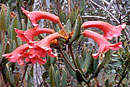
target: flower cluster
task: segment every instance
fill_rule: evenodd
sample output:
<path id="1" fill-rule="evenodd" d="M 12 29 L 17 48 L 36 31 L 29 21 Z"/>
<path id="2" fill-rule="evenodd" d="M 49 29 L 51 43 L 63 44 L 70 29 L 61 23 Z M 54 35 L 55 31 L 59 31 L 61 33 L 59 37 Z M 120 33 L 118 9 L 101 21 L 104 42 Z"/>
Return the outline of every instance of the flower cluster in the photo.
<path id="1" fill-rule="evenodd" d="M 98 53 L 94 54 L 91 55 L 96 59 L 97 57 L 98 59 L 99 54 L 107 51 L 111 49 L 111 50 L 115 50 L 116 51 L 120 48 L 122 47 L 122 42 L 119 42 L 115 44 L 111 44 L 108 40 L 107 42 L 107 39 L 111 40 L 113 37 L 118 37 L 120 35 L 122 28 L 123 30 L 126 26 L 127 25 L 123 23 L 122 25 L 114 26 L 108 23 L 100 21 L 87 21 L 89 22 L 84 22 L 81 27 L 84 28 L 88 28 L 92 27 L 101 29 L 104 33 L 105 34 L 101 35 L 95 32 L 89 30 L 85 30 L 82 34 L 86 37 L 87 37 L 91 38 L 96 41 L 99 47 L 99 49 Z"/>
<path id="2" fill-rule="evenodd" d="M 21 8 L 23 12 L 27 17 L 31 20 L 32 24 L 35 28 L 32 28 L 25 31 L 20 30 L 15 28 L 15 32 L 17 33 L 17 37 L 22 38 L 20 39 L 24 42 L 26 42 L 26 44 L 24 44 L 16 48 L 13 52 L 5 54 L 2 55 L 2 56 L 7 58 L 10 62 L 16 62 L 20 65 L 23 65 L 25 60 L 25 62 L 30 62 L 33 64 L 35 64 L 37 62 L 40 64 L 44 64 L 46 63 L 46 59 L 42 59 L 48 54 L 51 57 L 55 57 L 57 56 L 56 52 L 55 55 L 52 51 L 52 49 L 50 46 L 51 43 L 56 39 L 64 36 L 64 38 L 68 36 L 66 32 L 63 28 L 60 22 L 59 17 L 47 12 L 39 11 L 33 11 L 31 12 L 27 11 L 23 8 Z M 83 36 L 91 38 L 96 41 L 99 46 L 99 50 L 98 53 L 91 55 L 95 58 L 98 58 L 99 54 L 107 51 L 111 49 L 112 50 L 117 50 L 122 47 L 122 42 L 119 42 L 115 44 L 111 44 L 107 39 L 111 40 L 114 37 L 118 37 L 120 34 L 121 30 L 125 28 L 127 26 L 124 24 L 118 26 L 114 26 L 105 22 L 99 21 L 87 21 L 89 22 L 84 22 L 81 27 L 83 28 L 87 28 L 94 27 L 101 29 L 104 33 L 105 34 L 101 35 L 93 31 L 89 30 L 84 30 L 82 33 Z M 52 29 L 46 28 L 39 28 L 39 26 L 37 23 L 38 19 L 39 21 L 41 19 L 48 19 L 54 22 L 55 23 L 59 23 L 61 27 L 63 32 L 65 35 L 62 36 L 60 33 L 56 32 Z M 49 35 L 39 41 L 33 41 L 34 37 L 43 33 L 48 33 Z"/>
<path id="3" fill-rule="evenodd" d="M 15 32 L 17 33 L 17 37 L 20 37 L 23 42 L 26 42 L 26 44 L 24 44 L 16 48 L 13 52 L 1 55 L 4 57 L 9 58 L 7 59 L 11 62 L 16 62 L 20 65 L 24 65 L 24 59 L 26 63 L 27 62 L 32 62 L 30 63 L 35 64 L 37 61 L 40 64 L 44 64 L 46 63 L 46 59 L 42 59 L 48 54 L 51 57 L 55 57 L 57 56 L 56 52 L 55 54 L 53 53 L 51 48 L 50 45 L 52 41 L 60 37 L 61 37 L 61 35 L 53 30 L 54 29 L 44 28 L 39 28 L 37 23 L 36 25 L 36 23 L 37 21 L 43 18 L 45 19 L 49 19 L 56 23 L 59 21 L 59 17 L 56 16 L 47 12 L 38 11 L 34 12 L 36 11 L 31 12 L 27 11 L 26 10 L 22 8 L 22 10 L 27 16 L 31 21 L 33 25 L 36 28 L 32 28 L 25 31 L 20 30 L 15 28 Z M 43 34 L 41 33 L 46 33 L 51 34 L 47 36 L 43 39 L 39 41 L 35 41 L 33 40 L 35 36 L 40 35 L 38 34 Z"/>

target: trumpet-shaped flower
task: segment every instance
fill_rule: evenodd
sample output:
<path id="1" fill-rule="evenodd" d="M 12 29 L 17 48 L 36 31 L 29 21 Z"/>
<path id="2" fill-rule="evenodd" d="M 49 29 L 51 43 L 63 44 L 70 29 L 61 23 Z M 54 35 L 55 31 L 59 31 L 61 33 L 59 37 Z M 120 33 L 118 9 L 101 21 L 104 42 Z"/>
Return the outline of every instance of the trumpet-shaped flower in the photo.
<path id="1" fill-rule="evenodd" d="M 50 49 L 50 45 L 52 41 L 53 40 L 62 36 L 58 33 L 53 33 L 55 34 L 51 34 L 38 42 L 35 44 L 34 43 L 33 49 L 34 49 L 36 54 L 41 55 L 41 57 L 45 57 L 48 52 L 48 55 L 51 57 L 55 57 L 58 55 L 53 53 L 51 47 Z"/>
<path id="2" fill-rule="evenodd" d="M 29 49 L 29 45 L 27 44 L 23 44 L 25 45 L 22 45 L 16 48 L 13 52 L 5 54 L 2 55 L 2 56 L 7 58 L 10 62 L 16 62 L 20 65 L 23 65 L 24 64 L 23 59 L 23 58 L 27 56 L 26 50 L 27 51 Z"/>
<path id="3" fill-rule="evenodd" d="M 111 49 L 111 50 L 115 50 L 115 51 L 122 47 L 122 42 L 121 42 L 114 44 L 109 43 L 106 38 L 99 34 L 95 32 L 89 30 L 85 30 L 82 34 L 86 37 L 87 37 L 91 38 L 96 41 L 99 47 L 99 49 L 98 53 L 94 54 L 91 55 L 96 59 L 100 53 L 105 52 Z"/>
<path id="4" fill-rule="evenodd" d="M 15 28 L 15 32 L 18 34 L 17 37 L 20 37 L 22 41 L 30 43 L 28 42 L 32 42 L 34 37 L 42 33 L 52 33 L 50 34 L 54 33 L 54 30 L 53 29 L 43 28 L 35 28 L 29 29 L 25 31 L 19 30 Z"/>
<path id="5" fill-rule="evenodd" d="M 31 12 L 27 11 L 23 8 L 21 8 L 23 12 L 24 14 L 25 12 L 25 14 L 31 21 L 34 27 L 35 25 L 36 29 L 39 25 L 37 23 L 38 20 L 43 19 L 48 19 L 54 22 L 54 23 L 58 23 L 59 21 L 59 17 L 53 14 L 47 12 L 41 11 L 33 11 Z"/>
<path id="6" fill-rule="evenodd" d="M 46 56 L 42 54 L 46 53 L 42 50 L 40 50 L 34 49 L 33 48 L 29 50 L 31 51 L 28 52 L 28 55 L 25 60 L 27 62 L 32 62 L 32 64 L 35 64 L 37 62 L 40 64 L 45 64 L 46 63 L 46 59 L 42 59 L 41 57 L 45 57 Z"/>
<path id="7" fill-rule="evenodd" d="M 114 37 L 118 37 L 120 34 L 123 28 L 124 29 L 126 26 L 126 24 L 124 23 L 120 25 L 116 26 L 114 26 L 108 23 L 101 21 L 87 21 L 89 22 L 84 22 L 81 27 L 84 28 L 88 28 L 93 27 L 101 29 L 104 33 L 104 37 L 107 39 L 111 39 L 110 40 Z"/>

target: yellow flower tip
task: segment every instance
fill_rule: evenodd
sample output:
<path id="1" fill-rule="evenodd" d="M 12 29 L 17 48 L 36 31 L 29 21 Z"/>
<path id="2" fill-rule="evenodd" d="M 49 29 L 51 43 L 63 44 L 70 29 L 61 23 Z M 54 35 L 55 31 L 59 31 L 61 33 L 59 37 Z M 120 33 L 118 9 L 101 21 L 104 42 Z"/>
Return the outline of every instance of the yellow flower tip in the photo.
<path id="1" fill-rule="evenodd" d="M 51 41 L 51 44 L 56 45 L 58 45 L 58 41 L 59 40 L 55 39 Z"/>
<path id="2" fill-rule="evenodd" d="M 61 37 L 66 40 L 68 40 L 68 36 L 66 36 L 66 34 L 62 31 L 64 30 L 60 30 L 59 33 L 60 35 L 61 33 Z"/>
<path id="3" fill-rule="evenodd" d="M 72 37 L 73 36 L 74 30 L 68 34 L 70 35 L 68 36 Z"/>

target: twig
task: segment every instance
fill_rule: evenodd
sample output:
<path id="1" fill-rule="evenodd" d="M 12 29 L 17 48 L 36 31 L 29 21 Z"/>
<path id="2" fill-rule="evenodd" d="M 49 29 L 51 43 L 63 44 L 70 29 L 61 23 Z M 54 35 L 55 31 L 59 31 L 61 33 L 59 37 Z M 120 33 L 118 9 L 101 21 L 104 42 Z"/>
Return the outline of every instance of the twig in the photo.
<path id="1" fill-rule="evenodd" d="M 60 23 L 58 23 L 65 35 L 68 37 L 67 33 L 62 25 L 60 21 L 58 22 Z"/>
<path id="2" fill-rule="evenodd" d="M 115 0 L 111 0 L 109 4 L 106 9 L 107 10 L 109 10 L 112 5 L 113 5 L 114 1 Z"/>
<path id="3" fill-rule="evenodd" d="M 57 3 L 55 4 L 57 4 L 58 16 L 60 16 L 60 9 L 61 11 L 60 5 L 60 1 L 58 0 L 56 0 Z"/>
<path id="4" fill-rule="evenodd" d="M 119 24 L 120 24 L 120 21 L 119 21 L 108 11 L 101 6 L 94 2 L 95 1 L 90 0 L 90 2 L 91 2 L 98 7 L 106 12 Z M 129 40 L 130 40 L 129 36 L 126 31 L 125 29 L 124 32 L 124 33 L 128 41 Z"/>
<path id="5" fill-rule="evenodd" d="M 122 76 L 117 86 L 118 87 L 120 87 L 120 85 L 122 81 L 125 77 L 129 71 L 127 70 L 126 72 L 127 66 L 130 64 L 127 63 L 124 70 L 123 71 L 122 75 L 120 76 Z"/>
<path id="6" fill-rule="evenodd" d="M 70 15 L 71 9 L 71 0 L 68 0 L 68 12 Z"/>
<path id="7" fill-rule="evenodd" d="M 97 77 L 95 77 L 95 79 L 97 87 L 101 87 L 99 85 L 99 80 L 98 82 Z"/>
<path id="8" fill-rule="evenodd" d="M 108 1 L 104 0 L 101 0 L 108 5 L 110 4 Z"/>
<path id="9" fill-rule="evenodd" d="M 95 5 L 109 14 L 118 24 L 120 23 L 112 14 L 101 6 L 94 2 L 95 1 L 90 0 L 90 2 L 91 2 Z"/>
<path id="10" fill-rule="evenodd" d="M 82 18 L 92 18 L 101 19 L 105 20 L 106 18 L 105 17 L 97 16 L 82 16 Z"/>
<path id="11" fill-rule="evenodd" d="M 77 65 L 75 61 L 75 58 L 73 53 L 71 44 L 68 45 L 70 52 L 70 53 L 72 57 L 73 63 L 76 69 L 78 69 Z"/>
<path id="12" fill-rule="evenodd" d="M 60 47 L 59 50 L 59 51 L 64 59 L 72 69 L 75 73 L 76 71 L 72 66 L 68 60 L 64 55 Z"/>
<path id="13" fill-rule="evenodd" d="M 22 84 L 26 74 L 28 66 L 28 64 L 26 64 L 24 73 L 22 78 L 21 83 Z"/>

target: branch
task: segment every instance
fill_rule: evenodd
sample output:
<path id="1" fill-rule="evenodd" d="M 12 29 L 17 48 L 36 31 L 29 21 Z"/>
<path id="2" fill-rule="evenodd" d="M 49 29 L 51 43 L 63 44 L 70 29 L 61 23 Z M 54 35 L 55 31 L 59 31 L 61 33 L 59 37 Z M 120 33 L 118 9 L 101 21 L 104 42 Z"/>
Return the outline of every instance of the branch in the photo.
<path id="1" fill-rule="evenodd" d="M 122 75 L 120 76 L 122 76 L 117 86 L 118 87 L 120 87 L 120 85 L 122 81 L 125 77 L 129 71 L 127 70 L 126 72 L 127 66 L 130 64 L 127 63 L 124 70 L 123 71 Z"/>
<path id="2" fill-rule="evenodd" d="M 68 60 L 64 55 L 60 47 L 59 50 L 59 51 L 64 59 L 72 69 L 75 73 L 76 71 L 72 66 Z"/>
<path id="3" fill-rule="evenodd" d="M 72 57 L 73 63 L 76 69 L 78 69 L 77 65 L 75 61 L 75 58 L 73 53 L 71 44 L 68 45 L 68 46 L 70 50 L 70 53 Z"/>
<path id="4" fill-rule="evenodd" d="M 106 17 L 96 16 L 82 16 L 82 18 L 93 18 L 106 20 Z"/>
<path id="5" fill-rule="evenodd" d="M 118 24 L 120 23 L 111 13 L 98 4 L 91 0 L 89 1 L 95 5 L 109 14 Z"/>

